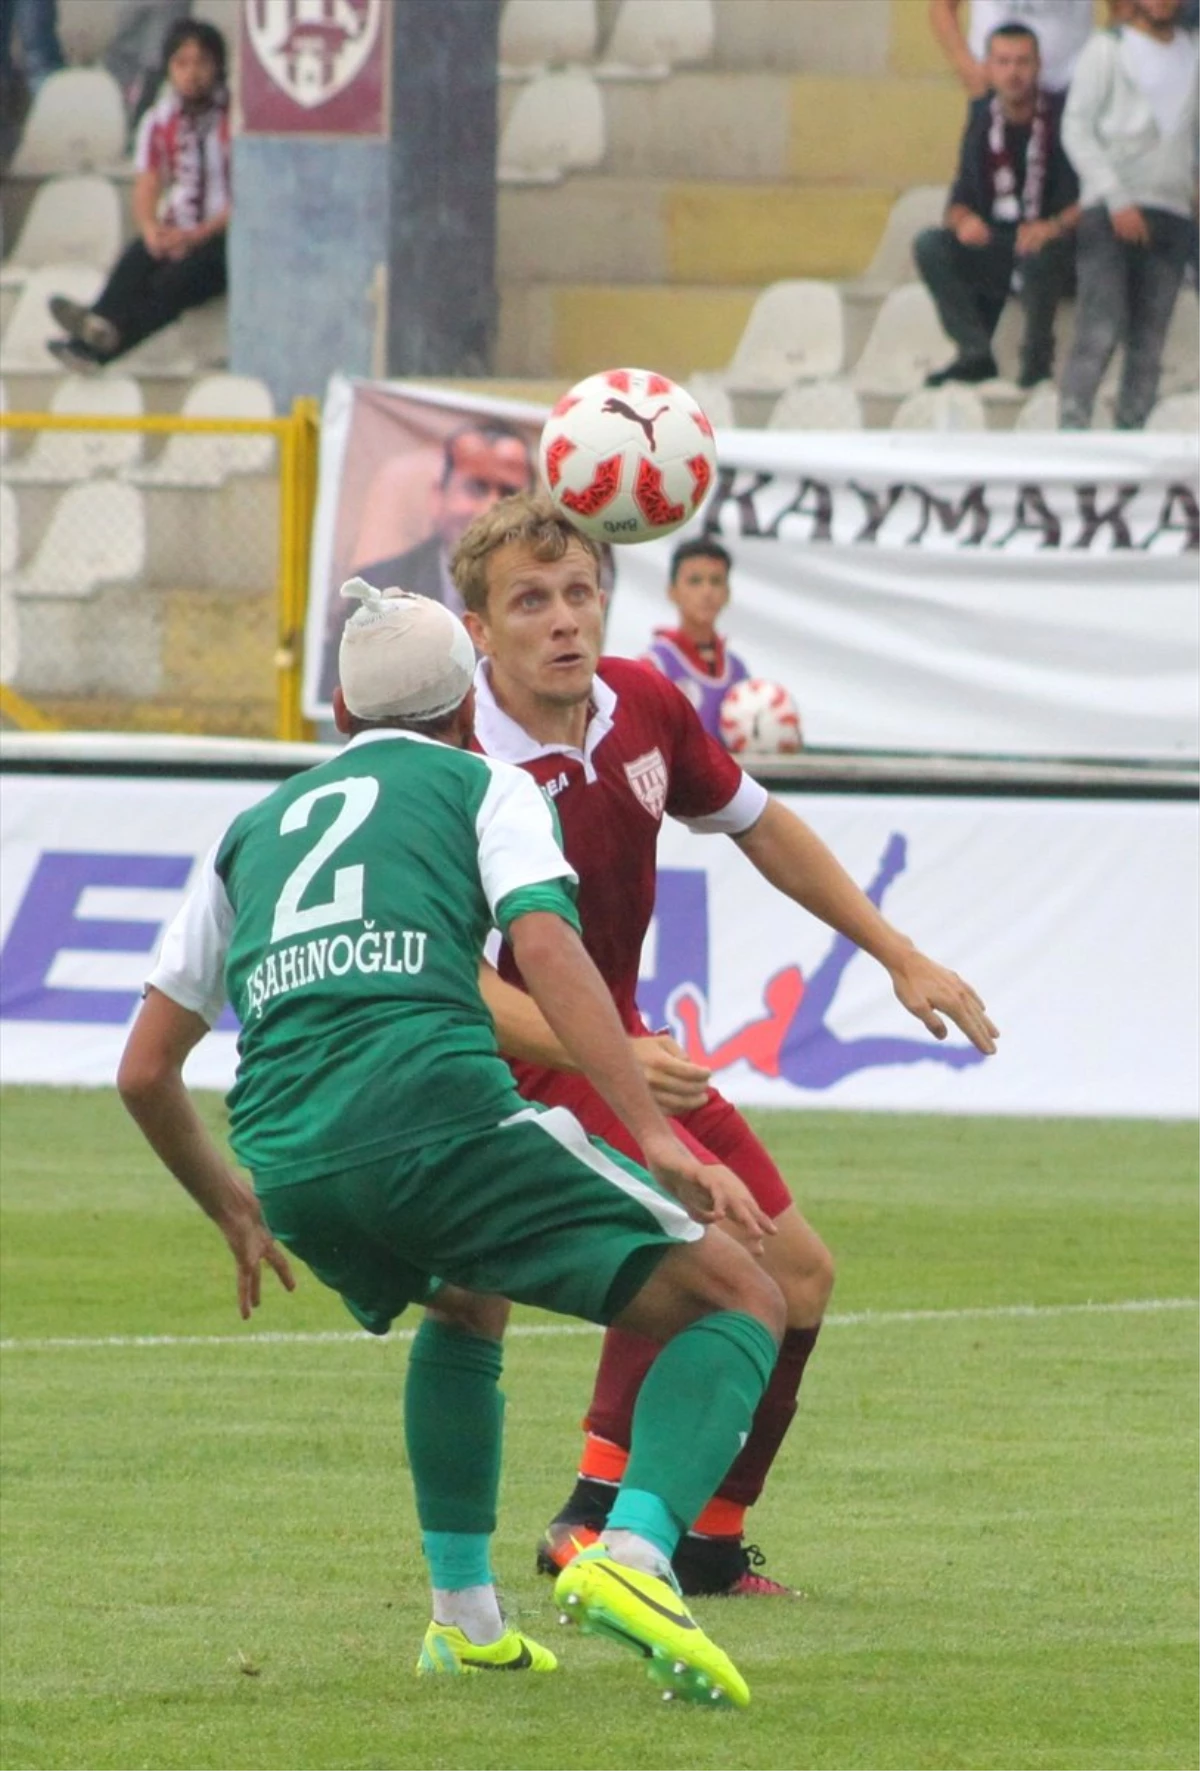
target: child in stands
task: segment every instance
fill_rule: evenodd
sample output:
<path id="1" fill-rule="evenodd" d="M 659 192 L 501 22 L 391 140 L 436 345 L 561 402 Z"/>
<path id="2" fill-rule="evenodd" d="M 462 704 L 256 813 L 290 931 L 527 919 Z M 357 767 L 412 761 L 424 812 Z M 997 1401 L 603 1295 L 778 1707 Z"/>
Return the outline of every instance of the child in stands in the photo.
<path id="1" fill-rule="evenodd" d="M 716 630 L 716 623 L 730 598 L 731 555 L 721 544 L 706 537 L 680 543 L 673 553 L 668 594 L 680 614 L 678 627 L 656 629 L 645 658 L 682 690 L 711 736 L 719 738 L 720 705 L 730 689 L 750 675 L 745 663 L 728 648 Z"/>

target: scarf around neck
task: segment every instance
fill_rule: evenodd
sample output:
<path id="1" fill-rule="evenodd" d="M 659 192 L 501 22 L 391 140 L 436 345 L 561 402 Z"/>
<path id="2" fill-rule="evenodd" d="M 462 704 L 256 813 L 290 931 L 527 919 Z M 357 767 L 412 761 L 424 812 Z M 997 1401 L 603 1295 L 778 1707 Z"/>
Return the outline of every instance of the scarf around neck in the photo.
<path id="1" fill-rule="evenodd" d="M 999 223 L 1013 224 L 1040 219 L 1047 171 L 1053 123 L 1050 103 L 1046 93 L 1039 91 L 1036 97 L 1026 157 L 1023 187 L 1018 194 L 1015 165 L 1008 143 L 1006 124 L 999 96 L 993 93 L 990 103 L 987 143 L 988 172 L 992 191 L 992 219 Z"/>

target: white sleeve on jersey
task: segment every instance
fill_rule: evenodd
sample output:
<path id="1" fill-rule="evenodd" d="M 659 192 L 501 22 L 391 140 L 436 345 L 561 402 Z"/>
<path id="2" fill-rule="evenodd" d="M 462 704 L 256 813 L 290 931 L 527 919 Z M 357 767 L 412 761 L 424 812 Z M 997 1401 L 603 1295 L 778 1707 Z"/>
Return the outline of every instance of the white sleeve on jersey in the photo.
<path id="1" fill-rule="evenodd" d="M 207 854 L 199 876 L 177 914 L 167 928 L 146 987 L 154 987 L 176 1003 L 202 1017 L 211 1028 L 218 1021 L 226 1000 L 224 969 L 234 913 L 214 865 L 216 846 Z"/>
<path id="2" fill-rule="evenodd" d="M 546 797 L 530 776 L 516 766 L 484 757 L 492 776 L 475 820 L 480 877 L 493 916 L 504 897 L 519 888 L 557 879 L 575 881 L 577 876 L 567 861 L 557 840 L 554 814 Z"/>
<path id="3" fill-rule="evenodd" d="M 742 835 L 756 823 L 765 809 L 769 796 L 766 789 L 743 772 L 739 786 L 731 799 L 720 810 L 699 818 L 679 820 L 689 829 L 698 834 L 722 834 L 732 836 Z"/>

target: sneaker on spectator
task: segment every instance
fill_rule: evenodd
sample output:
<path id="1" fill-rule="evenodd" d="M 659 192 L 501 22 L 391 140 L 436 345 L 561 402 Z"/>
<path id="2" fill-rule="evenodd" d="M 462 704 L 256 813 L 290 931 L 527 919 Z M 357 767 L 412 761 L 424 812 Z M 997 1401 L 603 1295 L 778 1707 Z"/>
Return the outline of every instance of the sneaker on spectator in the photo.
<path id="1" fill-rule="evenodd" d="M 990 353 L 985 356 L 974 358 L 957 358 L 944 368 L 930 373 L 925 379 L 925 386 L 935 388 L 953 382 L 976 384 L 995 378 L 999 372 L 995 359 Z"/>
<path id="2" fill-rule="evenodd" d="M 82 304 L 62 296 L 52 296 L 48 304 L 51 315 L 72 340 L 99 356 L 108 356 L 116 353 L 120 345 L 120 334 L 111 322 Z"/>

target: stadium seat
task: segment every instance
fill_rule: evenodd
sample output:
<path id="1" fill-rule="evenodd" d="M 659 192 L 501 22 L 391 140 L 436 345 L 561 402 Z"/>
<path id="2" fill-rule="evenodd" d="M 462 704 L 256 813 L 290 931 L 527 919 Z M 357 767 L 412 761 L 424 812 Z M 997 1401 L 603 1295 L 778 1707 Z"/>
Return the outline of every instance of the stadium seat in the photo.
<path id="1" fill-rule="evenodd" d="M 848 291 L 870 290 L 881 294 L 914 278 L 915 268 L 911 248 L 914 237 L 925 228 L 940 225 L 945 212 L 947 193 L 944 185 L 922 185 L 906 190 L 894 203 L 871 261 L 863 275 L 846 286 Z"/>
<path id="2" fill-rule="evenodd" d="M 8 373 L 61 374 L 61 366 L 46 348 L 47 341 L 61 334 L 49 312 L 48 303 L 51 296 L 59 293 L 87 305 L 99 294 L 104 282 L 104 274 L 96 268 L 78 264 L 56 264 L 31 272 L 27 278 L 0 340 L 0 363 Z"/>
<path id="3" fill-rule="evenodd" d="M 1185 287 L 1180 290 L 1172 316 L 1164 346 L 1160 396 L 1194 390 L 1200 383 L 1200 364 L 1198 360 L 1198 339 L 1200 335 L 1200 302 L 1194 289 Z"/>
<path id="4" fill-rule="evenodd" d="M 136 488 L 106 479 L 69 487 L 58 502 L 45 537 L 25 569 L 10 575 L 7 586 L 14 596 L 29 598 L 86 598 L 103 584 L 136 580 L 143 570 L 146 551 L 145 516 L 142 495 Z"/>
<path id="5" fill-rule="evenodd" d="M 1019 431 L 1045 432 L 1057 430 L 1059 418 L 1059 398 L 1057 389 L 1051 384 L 1044 383 L 1032 393 L 1015 418 L 1013 429 Z"/>
<path id="6" fill-rule="evenodd" d="M 518 94 L 499 141 L 497 177 L 502 184 L 547 184 L 559 182 L 567 171 L 596 167 L 604 158 L 606 135 L 601 93 L 593 77 L 580 71 L 543 74 L 529 83 Z"/>
<path id="7" fill-rule="evenodd" d="M 767 428 L 774 430 L 800 430 L 833 431 L 858 430 L 863 428 L 863 415 L 860 403 L 852 387 L 845 380 L 818 380 L 798 383 L 784 390 L 768 417 Z"/>
<path id="8" fill-rule="evenodd" d="M 891 428 L 902 430 L 981 431 L 989 428 L 982 398 L 972 387 L 950 384 L 939 388 L 923 388 L 905 398 L 892 417 Z"/>
<path id="9" fill-rule="evenodd" d="M 70 484 L 127 467 L 140 459 L 144 440 L 140 432 L 55 430 L 35 431 L 32 445 L 23 457 L 5 466 L 4 477 L 13 484 Z M 57 416 L 137 417 L 144 412 L 140 385 L 131 377 L 114 373 L 95 376 L 68 375 L 55 387 L 49 410 Z"/>
<path id="10" fill-rule="evenodd" d="M 709 372 L 698 372 L 689 378 L 686 384 L 687 389 L 700 405 L 713 426 L 719 428 L 731 428 L 737 424 L 731 399 L 720 374 Z"/>
<path id="11" fill-rule="evenodd" d="M 844 363 L 844 335 L 840 296 L 834 285 L 810 279 L 773 283 L 758 296 L 733 356 L 721 378 L 730 392 L 769 392 L 777 394 L 795 381 L 836 376 Z"/>
<path id="12" fill-rule="evenodd" d="M 1200 394 L 1193 392 L 1172 394 L 1160 400 L 1153 410 L 1146 426 L 1147 430 L 1162 432 L 1189 433 L 1194 436 L 1200 429 Z"/>
<path id="13" fill-rule="evenodd" d="M 6 429 L 0 429 L 0 463 L 6 461 L 10 453 L 11 438 L 12 433 Z M 7 389 L 4 382 L 0 379 L 0 414 L 6 413 L 9 409 Z"/>
<path id="14" fill-rule="evenodd" d="M 103 68 L 68 68 L 50 75 L 39 88 L 7 176 L 28 179 L 63 173 L 101 170 L 122 159 L 126 138 L 125 110 L 117 81 Z"/>
<path id="15" fill-rule="evenodd" d="M 117 30 L 125 5 L 124 0 L 57 0 L 58 35 L 69 64 L 92 64 L 102 59 Z"/>
<path id="16" fill-rule="evenodd" d="M 146 487 L 216 487 L 234 475 L 269 472 L 274 465 L 276 450 L 275 437 L 209 433 L 179 433 L 171 435 L 159 458 L 126 470 L 124 478 Z M 181 417 L 258 419 L 275 417 L 271 394 L 265 383 L 254 377 L 230 374 L 206 375 L 190 389 L 181 409 Z"/>
<path id="17" fill-rule="evenodd" d="M 122 249 L 122 227 L 120 201 L 114 186 L 107 178 L 90 174 L 52 178 L 39 185 L 13 250 L 0 267 L 0 287 L 21 287 L 31 271 L 53 264 L 76 263 L 107 269 Z"/>
<path id="18" fill-rule="evenodd" d="M 596 0 L 506 0 L 499 23 L 499 74 L 501 79 L 525 79 L 546 71 L 547 67 L 590 62 L 595 56 L 598 27 Z"/>
<path id="19" fill-rule="evenodd" d="M 859 393 L 902 396 L 916 390 L 929 372 L 945 364 L 954 355 L 954 347 L 942 330 L 933 302 L 922 283 L 907 283 L 891 290 L 885 299 L 850 378 Z"/>
<path id="20" fill-rule="evenodd" d="M 703 63 L 712 58 L 715 36 L 715 14 L 712 0 L 623 0 L 608 45 L 596 69 L 598 78 L 623 79 L 666 79 L 675 66 Z"/>
<path id="21" fill-rule="evenodd" d="M 6 577 L 16 569 L 20 555 L 20 526 L 19 505 L 15 494 L 6 483 L 0 482 L 0 576 Z"/>

